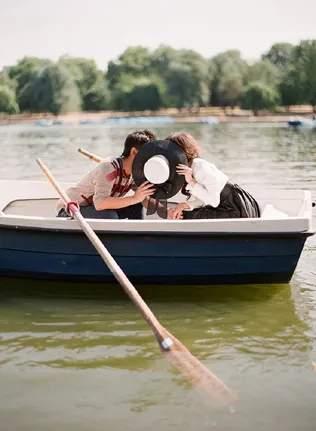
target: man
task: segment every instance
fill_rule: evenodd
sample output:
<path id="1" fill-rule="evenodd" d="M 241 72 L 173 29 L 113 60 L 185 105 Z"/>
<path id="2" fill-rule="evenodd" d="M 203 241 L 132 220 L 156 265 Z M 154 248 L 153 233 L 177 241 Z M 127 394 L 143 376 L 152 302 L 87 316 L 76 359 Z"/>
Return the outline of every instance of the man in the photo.
<path id="1" fill-rule="evenodd" d="M 134 131 L 126 137 L 123 153 L 120 157 L 110 157 L 101 162 L 91 171 L 75 186 L 66 191 L 71 200 L 77 202 L 80 207 L 81 214 L 86 218 L 109 219 L 143 219 L 143 207 L 142 202 L 147 207 L 147 200 L 155 191 L 152 184 L 147 181 L 137 188 L 132 177 L 132 167 L 133 161 L 140 147 L 151 141 L 156 140 L 156 136 L 150 130 Z M 67 217 L 68 215 L 62 200 L 59 200 L 56 208 L 58 217 Z M 136 193 L 132 196 L 125 196 L 131 189 Z"/>

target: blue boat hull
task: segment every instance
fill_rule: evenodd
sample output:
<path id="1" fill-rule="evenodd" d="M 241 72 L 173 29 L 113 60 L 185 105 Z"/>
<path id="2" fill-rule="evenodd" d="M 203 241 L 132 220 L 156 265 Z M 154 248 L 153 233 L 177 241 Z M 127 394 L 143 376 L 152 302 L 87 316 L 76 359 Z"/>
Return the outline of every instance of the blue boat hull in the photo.
<path id="1" fill-rule="evenodd" d="M 309 233 L 285 233 L 257 234 L 233 233 L 207 234 L 147 233 L 97 232 L 98 236 L 129 278 L 135 283 L 144 284 L 201 284 L 205 285 L 267 283 L 286 283 L 290 281 Z M 0 231 L 0 276 L 85 281 L 112 283 L 115 279 L 85 235 L 79 231 L 65 231 L 7 227 L 1 226 Z"/>
<path id="2" fill-rule="evenodd" d="M 306 120 L 302 120 L 296 119 L 298 120 L 290 120 L 288 121 L 288 125 L 294 127 L 307 127 L 316 128 L 316 120 L 312 120 L 308 119 Z"/>
<path id="3" fill-rule="evenodd" d="M 289 120 L 288 123 L 288 125 L 296 127 L 297 126 L 298 126 L 302 125 L 302 121 L 300 120 Z"/>

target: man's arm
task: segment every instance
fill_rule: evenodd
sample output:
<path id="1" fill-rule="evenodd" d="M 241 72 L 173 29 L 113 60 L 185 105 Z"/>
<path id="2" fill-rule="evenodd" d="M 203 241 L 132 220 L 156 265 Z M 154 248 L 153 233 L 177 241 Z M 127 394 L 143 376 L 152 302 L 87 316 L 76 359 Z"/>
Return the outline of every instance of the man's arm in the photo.
<path id="1" fill-rule="evenodd" d="M 106 209 L 117 209 L 126 207 L 135 203 L 135 196 L 121 197 L 112 197 L 110 196 L 114 183 L 116 179 L 116 172 L 114 166 L 109 162 L 101 162 L 98 167 L 94 180 L 94 189 L 93 202 L 95 209 L 99 211 Z"/>
<path id="2" fill-rule="evenodd" d="M 107 197 L 101 200 L 95 207 L 97 211 L 108 209 L 117 209 L 126 207 L 134 204 L 138 202 L 135 201 L 135 194 L 134 196 L 122 197 Z"/>
<path id="3" fill-rule="evenodd" d="M 93 198 L 93 203 L 97 211 L 108 209 L 119 209 L 142 202 L 148 196 L 152 195 L 155 192 L 152 189 L 152 185 L 147 182 L 143 183 L 140 187 L 137 188 L 135 193 L 133 196 L 115 197 L 110 196 L 113 185 L 116 178 L 115 172 L 111 163 L 104 163 L 100 168 L 97 173 L 95 180 L 95 192 Z"/>

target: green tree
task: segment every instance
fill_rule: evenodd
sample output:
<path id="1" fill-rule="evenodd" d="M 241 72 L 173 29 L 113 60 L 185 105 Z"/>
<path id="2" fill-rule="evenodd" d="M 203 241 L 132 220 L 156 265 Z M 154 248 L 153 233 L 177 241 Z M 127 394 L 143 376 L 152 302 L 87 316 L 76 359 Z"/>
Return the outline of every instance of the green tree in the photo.
<path id="1" fill-rule="evenodd" d="M 176 57 L 179 53 L 179 51 L 167 45 L 165 45 L 161 44 L 156 50 L 154 50 L 151 56 L 151 69 L 161 77 L 165 76 L 166 71 L 168 71 L 170 67 L 172 60 L 176 58 Z"/>
<path id="2" fill-rule="evenodd" d="M 108 109 L 110 105 L 111 99 L 110 93 L 108 88 L 107 83 L 103 75 L 104 74 L 100 74 L 93 86 L 88 90 L 83 97 L 83 109 L 86 111 L 100 111 Z"/>
<path id="3" fill-rule="evenodd" d="M 16 101 L 16 97 L 14 92 L 10 87 L 1 85 L 0 88 L 0 113 L 10 114 L 14 114 L 19 113 L 19 107 Z"/>
<path id="4" fill-rule="evenodd" d="M 8 68 L 3 68 L 3 69 L 0 73 L 0 86 L 3 86 L 8 87 L 15 92 L 16 92 L 17 82 L 13 79 L 10 78 Z"/>
<path id="5" fill-rule="evenodd" d="M 241 105 L 243 109 L 252 110 L 254 113 L 254 115 L 258 115 L 258 112 L 262 110 L 272 110 L 279 104 L 280 98 L 278 93 L 275 89 L 268 86 L 260 82 L 253 82 L 247 86 L 243 95 Z"/>
<path id="6" fill-rule="evenodd" d="M 53 64 L 51 60 L 34 57 L 25 57 L 19 61 L 17 65 L 10 67 L 8 73 L 9 77 L 16 82 L 16 91 L 17 99 L 22 112 L 25 108 L 22 101 L 20 99 L 20 95 L 23 89 L 30 81 L 32 74 L 36 71 L 41 69 L 50 64 Z"/>
<path id="7" fill-rule="evenodd" d="M 107 76 L 110 90 L 118 83 L 122 75 L 131 75 L 132 77 L 136 77 L 149 76 L 152 72 L 152 60 L 151 55 L 148 49 L 141 46 L 136 46 L 127 48 L 119 58 L 115 61 L 109 61 L 106 77 Z"/>
<path id="8" fill-rule="evenodd" d="M 316 40 L 306 40 L 302 42 L 295 48 L 294 57 L 295 68 L 293 73 L 289 77 L 296 81 L 295 82 L 297 86 L 299 95 L 299 99 L 301 103 L 306 103 L 311 105 L 316 113 Z"/>
<path id="9" fill-rule="evenodd" d="M 208 103 L 209 94 L 208 83 L 208 68 L 207 63 L 201 55 L 192 50 L 176 50 L 167 46 L 161 45 L 151 54 L 148 49 L 139 46 L 128 48 L 117 60 L 109 63 L 107 73 L 107 78 L 109 83 L 109 87 L 113 93 L 114 106 L 117 105 L 120 98 L 118 93 L 120 88 L 124 88 L 124 94 L 131 94 L 131 89 L 126 90 L 126 86 L 132 86 L 142 99 L 141 106 L 147 105 L 146 109 L 151 109 L 150 106 L 157 106 L 165 103 L 169 106 L 174 106 L 180 108 L 187 106 L 203 105 Z M 137 80 L 142 78 L 150 80 L 145 84 L 136 84 Z M 150 102 L 149 98 L 151 94 L 155 101 Z M 148 97 L 146 104 L 145 97 Z M 134 98 L 133 106 L 136 102 Z"/>
<path id="10" fill-rule="evenodd" d="M 247 80 L 249 85 L 252 82 L 261 82 L 271 87 L 275 88 L 279 85 L 281 78 L 281 74 L 278 68 L 271 63 L 268 59 L 264 59 L 254 63 L 249 66 L 248 76 Z"/>
<path id="11" fill-rule="evenodd" d="M 73 78 L 67 67 L 59 63 L 55 64 L 49 65 L 42 69 L 35 71 L 31 76 L 29 83 L 22 89 L 20 96 L 21 101 L 26 108 L 28 110 L 32 112 L 50 112 L 55 115 L 72 111 L 76 111 L 80 109 L 80 96 L 77 87 Z"/>
<path id="12" fill-rule="evenodd" d="M 227 68 L 227 64 L 222 71 L 223 73 L 219 81 L 217 89 L 218 93 L 218 97 L 220 101 L 221 106 L 228 106 L 233 107 L 238 105 L 242 94 L 244 89 L 244 81 L 243 77 L 240 72 L 236 69 Z"/>
<path id="13" fill-rule="evenodd" d="M 286 107 L 290 107 L 292 105 L 296 105 L 302 103 L 302 96 L 300 93 L 300 89 L 298 85 L 297 78 L 297 72 L 294 66 L 290 66 L 279 85 L 279 91 L 282 105 Z"/>
<path id="14" fill-rule="evenodd" d="M 295 46 L 289 43 L 278 43 L 273 45 L 267 53 L 262 56 L 263 61 L 269 61 L 279 72 L 279 77 L 275 76 L 275 78 L 271 72 L 271 78 L 270 82 L 277 83 L 277 87 L 281 98 L 281 104 L 288 107 L 299 103 L 300 96 L 296 81 L 295 58 Z M 269 74 L 266 75 L 265 83 L 269 84 Z"/>
<path id="15" fill-rule="evenodd" d="M 245 60 L 242 59 L 240 51 L 236 50 L 230 50 L 223 52 L 210 59 L 209 64 L 209 80 L 211 99 L 210 101 L 213 106 L 219 106 L 223 107 L 228 106 L 232 107 L 239 103 L 241 97 L 247 80 L 248 66 Z"/>
<path id="16" fill-rule="evenodd" d="M 156 110 L 162 107 L 197 107 L 210 105 L 225 107 L 234 107 L 242 102 L 243 106 L 251 106 L 255 113 L 262 109 L 273 109 L 276 103 L 281 103 L 285 106 L 297 104 L 311 104 L 316 112 L 316 40 L 302 40 L 298 46 L 287 43 L 276 43 L 256 62 L 249 64 L 242 58 L 239 50 L 229 50 L 220 53 L 207 61 L 196 51 L 185 49 L 175 49 L 166 45 L 161 45 L 152 52 L 142 46 L 130 46 L 115 60 L 109 62 L 106 74 L 98 69 L 95 61 L 91 59 L 62 56 L 56 64 L 49 60 L 32 57 L 24 57 L 14 66 L 3 69 L 0 73 L 0 86 L 7 99 L 2 100 L 11 100 L 12 92 L 16 97 L 15 102 L 22 111 L 62 113 L 80 108 L 89 111 L 104 110 L 110 108 L 127 111 L 144 110 Z M 16 106 L 10 102 L 10 110 L 16 111 Z M 3 88 L 12 90 L 9 97 Z"/>
<path id="17" fill-rule="evenodd" d="M 164 76 L 167 92 L 167 97 L 166 102 L 168 106 L 173 106 L 177 108 L 199 106 L 207 106 L 209 99 L 208 74 L 208 65 L 205 59 L 199 54 L 192 50 L 185 50 L 183 49 L 176 52 L 169 61 L 168 67 L 165 71 Z"/>
<path id="18" fill-rule="evenodd" d="M 269 51 L 262 56 L 262 60 L 268 60 L 277 68 L 282 71 L 287 70 L 289 66 L 293 65 L 295 46 L 290 43 L 275 43 L 269 50 Z"/>
<path id="19" fill-rule="evenodd" d="M 82 58 L 72 58 L 68 56 L 64 56 L 60 58 L 59 62 L 67 67 L 71 73 L 75 81 L 80 92 L 82 103 L 82 109 L 86 111 L 95 111 L 107 109 L 109 105 L 110 96 L 106 79 L 102 71 L 98 70 L 97 66 L 94 60 Z"/>
<path id="20" fill-rule="evenodd" d="M 113 90 L 113 108 L 119 110 L 128 111 L 157 110 L 163 106 L 164 106 L 165 88 L 163 80 L 157 76 L 145 77 L 140 77 L 138 78 L 127 74 L 121 76 L 120 81 L 115 86 Z"/>

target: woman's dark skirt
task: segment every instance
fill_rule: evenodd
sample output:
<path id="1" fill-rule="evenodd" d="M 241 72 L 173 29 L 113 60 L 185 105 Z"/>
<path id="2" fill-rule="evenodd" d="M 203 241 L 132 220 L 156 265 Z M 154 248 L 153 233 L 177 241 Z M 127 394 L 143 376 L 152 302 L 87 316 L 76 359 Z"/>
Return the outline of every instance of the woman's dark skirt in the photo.
<path id="1" fill-rule="evenodd" d="M 221 193 L 219 206 L 215 208 L 209 205 L 197 208 L 191 211 L 183 211 L 183 219 L 212 219 L 235 218 L 255 218 L 260 217 L 260 209 L 258 203 L 251 195 L 236 184 L 228 182 Z"/>

